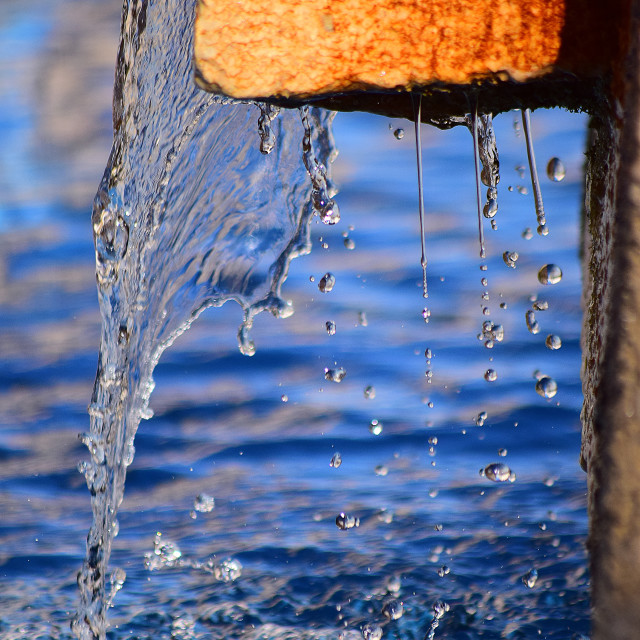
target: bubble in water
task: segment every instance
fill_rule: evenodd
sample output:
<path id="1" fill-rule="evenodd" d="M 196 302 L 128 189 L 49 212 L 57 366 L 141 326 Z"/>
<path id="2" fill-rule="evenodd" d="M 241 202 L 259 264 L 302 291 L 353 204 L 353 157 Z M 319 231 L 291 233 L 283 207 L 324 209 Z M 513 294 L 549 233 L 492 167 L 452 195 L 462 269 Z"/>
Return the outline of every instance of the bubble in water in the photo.
<path id="1" fill-rule="evenodd" d="M 200 493 L 202 494 L 197 495 L 194 501 L 194 510 L 198 512 L 205 513 L 212 511 L 215 507 L 215 501 L 214 497 L 204 493 Z"/>
<path id="2" fill-rule="evenodd" d="M 495 482 L 504 482 L 510 479 L 511 471 L 507 465 L 503 463 L 492 463 L 484 467 L 483 474 L 486 478 Z"/>
<path id="3" fill-rule="evenodd" d="M 383 605 L 382 612 L 384 616 L 390 620 L 396 620 L 402 617 L 404 610 L 403 603 L 397 600 L 390 600 Z"/>
<path id="4" fill-rule="evenodd" d="M 404 129 L 400 128 L 394 130 L 393 134 L 396 139 L 401 140 L 404 136 L 405 134 Z"/>
<path id="5" fill-rule="evenodd" d="M 484 376 L 485 380 L 492 382 L 496 380 L 498 376 L 496 371 L 492 369 L 489 369 L 485 372 Z"/>
<path id="6" fill-rule="evenodd" d="M 548 162 L 546 171 L 549 179 L 554 182 L 560 182 L 565 178 L 566 172 L 564 165 L 560 159 L 556 157 L 552 157 Z"/>
<path id="7" fill-rule="evenodd" d="M 366 623 L 362 628 L 362 636 L 364 640 L 380 640 L 382 637 L 382 629 L 379 625 L 372 623 Z"/>
<path id="8" fill-rule="evenodd" d="M 344 530 L 350 529 L 355 527 L 359 527 L 361 521 L 356 516 L 348 515 L 342 512 L 336 517 L 336 525 L 339 529 Z"/>
<path id="9" fill-rule="evenodd" d="M 372 419 L 369 426 L 369 430 L 373 435 L 377 435 L 376 436 L 381 434 L 383 430 L 383 425 L 379 420 L 375 419 Z"/>
<path id="10" fill-rule="evenodd" d="M 533 568 L 527 572 L 522 578 L 522 582 L 524 583 L 527 588 L 532 589 L 535 585 L 538 578 L 538 573 L 536 569 Z"/>
<path id="11" fill-rule="evenodd" d="M 364 397 L 367 399 L 374 399 L 376 395 L 376 392 L 374 387 L 370 385 L 364 388 Z"/>
<path id="12" fill-rule="evenodd" d="M 318 284 L 318 289 L 322 292 L 330 292 L 333 288 L 335 284 L 335 276 L 327 271 Z"/>
<path id="13" fill-rule="evenodd" d="M 330 461 L 330 467 L 337 468 L 342 464 L 342 458 L 340 452 L 335 452 L 337 453 L 334 453 Z"/>
<path id="14" fill-rule="evenodd" d="M 331 321 L 327 321 L 325 325 L 327 333 L 330 335 L 335 335 L 336 331 L 336 326 L 335 322 Z"/>
<path id="15" fill-rule="evenodd" d="M 345 369 L 341 367 L 334 369 L 329 368 L 325 367 L 324 371 L 325 379 L 331 381 L 335 383 L 339 383 L 343 380 L 347 373 Z"/>
<path id="16" fill-rule="evenodd" d="M 516 252 L 505 251 L 503 254 L 503 260 L 506 265 L 511 268 L 516 268 L 516 263 L 520 255 Z"/>
<path id="17" fill-rule="evenodd" d="M 544 376 L 537 380 L 535 387 L 537 393 L 541 396 L 548 399 L 553 398 L 556 394 L 558 389 L 557 384 L 553 379 L 547 376 Z"/>
<path id="18" fill-rule="evenodd" d="M 540 332 L 540 326 L 535 317 L 535 313 L 532 309 L 527 310 L 525 315 L 527 330 L 534 335 Z"/>
<path id="19" fill-rule="evenodd" d="M 538 279 L 540 283 L 546 285 L 550 285 L 555 284 L 561 281 L 562 277 L 562 272 L 559 266 L 552 264 L 547 264 L 540 269 L 538 273 Z"/>
<path id="20" fill-rule="evenodd" d="M 545 343 L 548 348 L 552 350 L 556 350 L 561 348 L 562 344 L 561 338 L 554 334 L 549 334 L 546 338 Z"/>
<path id="21" fill-rule="evenodd" d="M 481 411 L 476 418 L 475 423 L 478 426 L 483 426 L 487 418 L 487 412 L 485 411 Z"/>

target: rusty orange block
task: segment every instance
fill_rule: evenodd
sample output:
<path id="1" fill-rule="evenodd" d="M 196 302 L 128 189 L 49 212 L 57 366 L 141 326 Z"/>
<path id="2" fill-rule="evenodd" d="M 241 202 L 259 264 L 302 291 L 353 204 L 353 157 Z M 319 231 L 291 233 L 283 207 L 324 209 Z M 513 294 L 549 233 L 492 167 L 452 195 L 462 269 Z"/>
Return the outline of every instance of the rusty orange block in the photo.
<path id="1" fill-rule="evenodd" d="M 522 82 L 558 72 L 581 77 L 600 77 L 610 71 L 622 44 L 618 20 L 626 2 L 619 0 L 605 8 L 592 0 L 577 2 L 573 0 L 515 2 L 511 0 L 494 0 L 490 3 L 476 0 L 199 0 L 196 13 L 194 54 L 197 82 L 205 89 L 237 98 L 279 98 L 301 100 L 345 92 L 389 92 L 417 90 L 437 84 L 460 85 L 489 80 Z"/>

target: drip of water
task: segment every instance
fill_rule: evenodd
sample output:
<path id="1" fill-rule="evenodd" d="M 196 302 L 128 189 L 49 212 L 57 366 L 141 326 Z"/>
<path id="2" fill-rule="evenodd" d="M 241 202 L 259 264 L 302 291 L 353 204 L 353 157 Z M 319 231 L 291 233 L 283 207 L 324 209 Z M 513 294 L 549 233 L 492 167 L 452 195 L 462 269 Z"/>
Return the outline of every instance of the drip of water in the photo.
<path id="1" fill-rule="evenodd" d="M 486 257 L 483 228 L 482 213 L 480 180 L 481 180 L 479 165 L 478 118 L 477 102 L 472 118 L 472 128 L 474 151 L 474 159 L 476 186 L 477 206 L 480 258 L 483 259 Z"/>
<path id="2" fill-rule="evenodd" d="M 526 143 L 527 153 L 534 197 L 538 227 L 537 231 L 541 235 L 545 235 L 548 233 L 541 191 L 537 171 L 531 131 L 530 112 L 529 108 L 522 110 L 522 120 Z"/>
<path id="3" fill-rule="evenodd" d="M 423 297 L 428 298 L 427 277 L 427 264 L 425 240 L 425 218 L 423 188 L 422 148 L 421 139 L 422 95 L 412 95 L 412 99 L 414 112 L 415 128 L 416 155 L 417 161 L 418 187 L 419 211 L 421 242 L 421 263 L 423 275 Z"/>
<path id="4" fill-rule="evenodd" d="M 279 293 L 292 259 L 310 250 L 309 225 L 315 212 L 327 223 L 336 222 L 339 214 L 331 198 L 334 193 L 328 169 L 334 154 L 330 129 L 332 116 L 312 107 L 304 109 L 301 118 L 289 110 L 276 119 L 273 108 L 235 102 L 206 94 L 193 85 L 190 55 L 194 13 L 191 0 L 167 0 L 161 3 L 125 2 L 114 96 L 114 145 L 94 203 L 93 222 L 102 331 L 98 369 L 90 407 L 90 431 L 81 438 L 90 451 L 90 459 L 80 465 L 90 491 L 93 515 L 84 563 L 78 577 L 80 604 L 72 629 L 81 640 L 106 638 L 106 613 L 116 589 L 107 594 L 106 578 L 113 540 L 118 532 L 117 515 L 124 493 L 126 471 L 134 456 L 134 439 L 140 420 L 151 416 L 147 403 L 154 386 L 152 372 L 163 351 L 206 309 L 234 299 L 244 309 L 244 321 L 239 332 L 239 346 L 246 355 L 253 352 L 249 331 L 254 315 L 265 309 L 282 318 L 294 312 Z M 121 574 L 116 571 L 113 585 L 119 585 Z M 158 69 L 172 69 L 170 74 L 159 73 Z M 299 161 L 302 146 L 304 166 Z"/>

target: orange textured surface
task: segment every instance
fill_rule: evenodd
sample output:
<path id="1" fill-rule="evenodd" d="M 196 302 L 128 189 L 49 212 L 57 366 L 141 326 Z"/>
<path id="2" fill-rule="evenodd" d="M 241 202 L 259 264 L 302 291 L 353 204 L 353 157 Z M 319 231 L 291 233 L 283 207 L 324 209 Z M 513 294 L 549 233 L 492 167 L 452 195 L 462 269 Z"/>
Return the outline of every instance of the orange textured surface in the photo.
<path id="1" fill-rule="evenodd" d="M 267 97 L 301 98 L 322 94 L 348 91 L 409 89 L 434 83 L 464 84 L 474 79 L 499 75 L 521 81 L 542 74 L 554 65 L 560 53 L 565 19 L 565 2 L 533 0 L 516 4 L 513 0 L 493 0 L 489 3 L 472 0 L 337 0 L 198 0 L 195 32 L 195 60 L 200 82 L 209 89 L 237 98 Z"/>

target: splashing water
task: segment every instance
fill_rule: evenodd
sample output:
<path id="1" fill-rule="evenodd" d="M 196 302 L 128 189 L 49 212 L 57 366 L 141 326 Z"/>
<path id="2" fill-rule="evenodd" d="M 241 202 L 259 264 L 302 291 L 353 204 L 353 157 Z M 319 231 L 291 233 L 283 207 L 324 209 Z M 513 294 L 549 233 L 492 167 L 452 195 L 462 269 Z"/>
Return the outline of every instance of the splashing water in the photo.
<path id="1" fill-rule="evenodd" d="M 87 555 L 78 580 L 82 601 L 72 629 L 79 639 L 104 638 L 106 627 L 105 583 L 112 543 L 117 531 L 117 513 L 123 497 L 126 470 L 134 458 L 134 437 L 140 420 L 151 416 L 147 403 L 153 388 L 152 372 L 162 352 L 183 332 L 204 309 L 235 299 L 245 311 L 239 334 L 240 349 L 249 356 L 255 351 L 248 333 L 256 313 L 265 310 L 283 318 L 294 311 L 279 295 L 291 259 L 309 251 L 309 222 L 316 212 L 327 225 L 340 219 L 327 169 L 334 154 L 330 130 L 331 116 L 313 108 L 279 114 L 272 107 L 242 104 L 205 94 L 192 85 L 189 50 L 194 13 L 188 0 L 169 0 L 165 6 L 134 2 L 125 6 L 115 90 L 113 150 L 92 209 L 99 299 L 103 323 L 99 363 L 90 409 L 90 432 L 84 440 L 93 455 L 81 467 L 91 494 L 93 520 L 87 541 Z M 159 68 L 172 68 L 170 75 L 158 75 Z M 158 30 L 168 14 L 173 22 Z M 299 161 L 301 149 L 306 172 Z"/>

